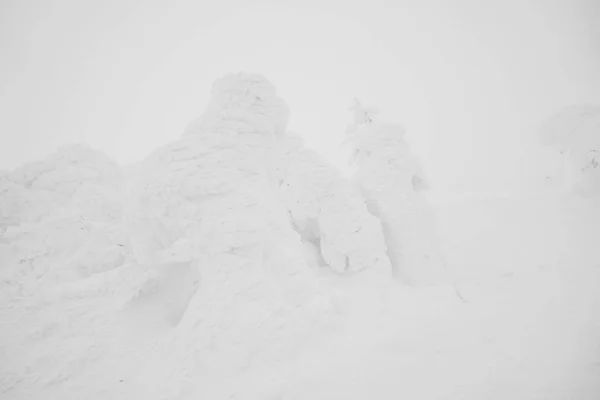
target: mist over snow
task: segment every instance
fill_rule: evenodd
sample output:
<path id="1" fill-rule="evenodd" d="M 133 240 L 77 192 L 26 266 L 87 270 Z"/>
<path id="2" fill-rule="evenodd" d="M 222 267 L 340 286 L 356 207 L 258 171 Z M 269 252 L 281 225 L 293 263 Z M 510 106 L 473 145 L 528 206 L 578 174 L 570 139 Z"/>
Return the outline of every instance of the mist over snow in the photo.
<path id="1" fill-rule="evenodd" d="M 431 203 L 426 196 L 429 184 L 418 157 L 410 150 L 402 125 L 378 123 L 376 111 L 354 100 L 342 149 L 348 160 L 349 178 L 306 146 L 300 134 L 287 131 L 290 109 L 262 74 L 234 73 L 216 80 L 205 113 L 188 125 L 179 138 L 156 149 L 140 163 L 122 167 L 102 153 L 81 144 L 65 146 L 43 159 L 3 173 L 0 200 L 2 232 L 1 256 L 2 394 L 9 399 L 62 398 L 248 398 L 394 398 L 405 395 L 415 398 L 564 398 L 576 393 L 579 398 L 593 398 L 597 390 L 599 321 L 597 317 L 600 248 L 594 228 L 600 221 L 597 194 L 540 179 L 538 189 L 517 196 L 449 198 Z M 595 151 L 586 129 L 561 141 L 543 132 L 546 145 Z M 599 174 L 595 161 L 573 156 L 570 164 L 585 161 L 581 182 Z M 578 118 L 595 118 L 595 114 L 585 113 Z M 584 152 L 572 150 L 562 157 Z"/>
<path id="2" fill-rule="evenodd" d="M 205 6 L 190 1 L 162 2 L 108 1 L 95 5 L 67 0 L 51 4 L 5 3 L 0 14 L 0 45 L 4 54 L 0 69 L 0 206 L 0 399 L 296 400 L 431 399 L 466 400 L 594 400 L 600 398 L 600 99 L 599 8 L 589 2 L 475 4 L 400 1 L 396 4 L 308 3 L 295 7 L 263 3 Z"/>
<path id="3" fill-rule="evenodd" d="M 173 139 L 209 103 L 212 80 L 230 71 L 259 71 L 275 83 L 291 109 L 290 129 L 302 134 L 306 144 L 340 168 L 346 163 L 337 150 L 344 133 L 348 101 L 354 97 L 380 109 L 380 122 L 404 124 L 408 141 L 421 159 L 434 187 L 453 192 L 506 192 L 528 186 L 530 166 L 539 164 L 546 157 L 537 150 L 536 130 L 549 115 L 573 104 L 600 104 L 599 9 L 593 0 L 565 0 L 543 3 L 508 0 L 491 5 L 463 0 L 451 4 L 438 0 L 382 2 L 307 1 L 293 5 L 264 0 L 249 3 L 238 1 L 210 4 L 189 0 L 140 2 L 132 0 L 107 0 L 94 5 L 73 0 L 62 0 L 51 5 L 38 0 L 11 3 L 0 12 L 0 44 L 3 50 L 0 77 L 1 137 L 0 168 L 10 168 L 45 157 L 56 145 L 81 140 L 124 164 L 140 161 L 153 149 Z"/>

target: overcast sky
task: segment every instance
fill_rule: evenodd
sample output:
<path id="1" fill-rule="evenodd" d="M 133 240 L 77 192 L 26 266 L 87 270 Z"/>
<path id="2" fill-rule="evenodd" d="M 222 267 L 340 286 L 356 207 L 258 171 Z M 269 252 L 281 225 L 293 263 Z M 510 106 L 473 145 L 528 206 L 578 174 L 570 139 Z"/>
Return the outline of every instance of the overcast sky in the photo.
<path id="1" fill-rule="evenodd" d="M 292 109 L 291 129 L 301 134 L 309 145 L 339 163 L 334 152 L 350 119 L 347 108 L 353 96 L 382 110 L 381 119 L 402 123 L 432 178 L 442 186 L 475 184 L 508 185 L 519 177 L 533 147 L 532 134 L 547 115 L 573 103 L 600 103 L 600 1 L 512 1 L 387 1 L 394 7 L 375 1 L 297 2 L 112 0 L 95 1 L 73 0 L 0 0 L 0 168 L 11 168 L 51 153 L 57 145 L 80 139 L 125 163 L 140 160 L 157 146 L 178 138 L 187 124 L 201 114 L 209 98 L 212 81 L 232 71 L 258 72 L 267 77 Z"/>

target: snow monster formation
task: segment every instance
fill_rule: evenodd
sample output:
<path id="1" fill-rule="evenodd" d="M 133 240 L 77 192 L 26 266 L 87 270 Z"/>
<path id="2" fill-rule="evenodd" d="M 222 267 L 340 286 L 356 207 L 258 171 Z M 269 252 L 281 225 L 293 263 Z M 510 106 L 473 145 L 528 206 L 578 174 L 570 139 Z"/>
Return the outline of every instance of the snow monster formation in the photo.
<path id="1" fill-rule="evenodd" d="M 83 277 L 117 268 L 125 262 L 125 242 L 120 229 L 122 208 L 120 167 L 109 157 L 82 145 L 63 146 L 45 159 L 38 162 L 28 163 L 0 177 L 0 226 L 4 225 L 3 240 L 14 256 L 6 262 L 10 267 L 1 271 L 11 276 L 4 282 L 12 282 L 19 286 L 18 290 L 27 293 L 45 282 L 74 281 Z"/>
<path id="2" fill-rule="evenodd" d="M 109 354 L 110 345 L 116 342 L 107 333 L 116 315 L 119 294 L 127 299 L 132 291 L 121 273 L 127 258 L 127 243 L 122 228 L 121 168 L 109 157 L 84 145 L 64 146 L 41 161 L 26 164 L 0 176 L 0 227 L 5 232 L 0 241 L 0 319 L 3 324 L 0 335 L 3 351 L 0 366 L 0 398 L 62 398 L 71 396 L 88 399 L 72 386 L 56 384 L 65 380 L 76 381 L 87 373 L 86 367 Z"/>
<path id="3" fill-rule="evenodd" d="M 276 152 L 278 159 L 276 173 L 280 188 L 280 194 L 288 210 L 293 227 L 299 234 L 309 253 L 315 255 L 317 264 L 328 267 L 339 273 L 348 273 L 371 270 L 382 276 L 391 276 L 391 265 L 385 251 L 385 242 L 380 221 L 368 212 L 364 198 L 351 187 L 337 169 L 323 161 L 317 153 L 303 147 L 301 138 L 292 136 L 279 142 L 283 148 Z"/>
<path id="4" fill-rule="evenodd" d="M 6 395 L 20 398 L 89 397 L 164 399 L 185 398 L 230 399 L 236 391 L 246 398 L 267 398 L 278 382 L 254 381 L 252 373 L 280 368 L 324 340 L 339 341 L 350 324 L 365 325 L 365 318 L 377 316 L 394 298 L 393 272 L 408 283 L 432 283 L 437 257 L 430 247 L 423 247 L 425 208 L 418 194 L 420 171 L 403 141 L 401 128 L 360 122 L 373 122 L 369 110 L 361 110 L 354 121 L 361 130 L 349 139 L 359 168 L 351 183 L 314 152 L 305 148 L 300 137 L 287 131 L 289 109 L 264 76 L 239 73 L 215 81 L 207 111 L 189 126 L 178 140 L 160 147 L 140 163 L 121 168 L 107 156 L 81 145 L 62 148 L 48 158 L 0 175 L 0 260 L 8 266 L 1 270 L 0 312 L 10 330 L 6 330 L 7 361 L 0 374 L 10 378 Z M 94 390 L 86 384 L 92 380 L 97 383 Z M 79 350 L 66 353 L 63 346 Z"/>
<path id="5" fill-rule="evenodd" d="M 379 218 L 383 227 L 388 255 L 393 268 L 394 276 L 400 281 L 412 286 L 430 285 L 450 283 L 451 278 L 445 266 L 440 246 L 437 242 L 433 215 L 421 193 L 422 189 L 427 187 L 420 164 L 406 142 L 404 129 L 398 125 L 381 124 L 374 122 L 374 110 L 365 109 L 355 101 L 351 109 L 354 114 L 354 123 L 346 130 L 349 134 L 343 144 L 351 151 L 350 163 L 355 169 L 352 180 L 366 200 L 369 211 Z"/>
<path id="6" fill-rule="evenodd" d="M 329 291 L 320 284 L 328 273 L 352 273 L 369 270 L 377 275 L 389 277 L 392 270 L 386 255 L 381 227 L 377 219 L 368 213 L 364 200 L 352 193 L 348 185 L 333 168 L 320 161 L 315 153 L 305 150 L 297 137 L 286 133 L 289 110 L 272 85 L 260 74 L 230 74 L 214 83 L 211 100 L 205 113 L 188 127 L 179 140 L 158 149 L 145 160 L 138 173 L 139 181 L 132 193 L 136 193 L 136 201 L 130 204 L 127 222 L 135 261 L 146 269 L 149 277 L 148 294 L 143 289 L 131 307 L 162 287 L 172 274 L 182 274 L 185 285 L 177 288 L 177 295 L 162 315 L 176 328 L 154 363 L 149 363 L 146 377 L 157 373 L 181 380 L 180 391 L 191 393 L 208 393 L 212 384 L 234 372 L 288 358 L 299 351 L 307 340 L 324 329 L 330 330 L 336 322 L 334 302 Z M 163 395 L 169 399 L 177 393 L 168 392 Z"/>

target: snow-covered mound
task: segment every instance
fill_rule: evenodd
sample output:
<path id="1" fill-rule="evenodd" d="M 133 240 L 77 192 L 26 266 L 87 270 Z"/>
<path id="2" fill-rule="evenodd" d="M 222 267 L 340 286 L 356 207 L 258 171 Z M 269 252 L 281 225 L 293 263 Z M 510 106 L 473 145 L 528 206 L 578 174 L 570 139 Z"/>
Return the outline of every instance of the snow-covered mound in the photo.
<path id="1" fill-rule="evenodd" d="M 126 393 L 134 397 L 146 392 L 150 398 L 188 393 L 207 394 L 229 387 L 222 382 L 250 368 L 268 368 L 289 359 L 327 332 L 338 329 L 349 304 L 382 305 L 381 293 L 345 295 L 337 278 L 348 275 L 347 289 L 359 282 L 381 285 L 392 275 L 380 222 L 368 212 L 364 199 L 338 173 L 285 128 L 290 112 L 266 78 L 253 74 L 231 74 L 214 83 L 213 96 L 204 114 L 187 128 L 181 138 L 154 151 L 144 162 L 122 168 L 106 156 L 82 145 L 64 147 L 44 160 L 1 174 L 0 206 L 3 238 L 2 250 L 2 319 L 11 326 L 4 341 L 12 346 L 3 375 L 12 378 L 2 384 L 2 390 L 16 398 L 62 397 L 66 395 L 97 396 L 80 386 L 96 367 L 103 371 L 104 394 Z M 55 358 L 72 333 L 83 348 L 96 348 L 94 353 L 70 354 L 48 371 L 46 360 Z M 35 337 L 52 345 L 45 350 L 27 351 Z M 59 329 L 48 315 L 69 319 L 69 330 Z M 126 377 L 127 385 L 113 385 L 119 375 Z M 22 319 L 23 309 L 30 309 L 30 318 Z M 44 379 L 37 379 L 27 371 L 37 371 Z M 76 367 L 83 364 L 94 366 L 81 371 Z M 66 379 L 74 385 L 55 384 Z M 168 384 L 153 379 L 161 375 Z M 76 317 L 85 309 L 87 318 Z"/>
<path id="2" fill-rule="evenodd" d="M 126 242 L 121 227 L 122 202 L 121 195 L 121 174 L 119 166 L 105 155 L 82 145 L 63 147 L 42 161 L 27 164 L 3 175 L 0 193 L 1 226 L 4 232 L 0 246 L 0 318 L 3 324 L 2 329 L 3 362 L 0 371 L 2 396 L 8 398 L 26 398 L 53 397 L 48 390 L 68 377 L 77 375 L 83 365 L 98 357 L 98 347 L 104 339 L 102 335 L 95 335 L 103 331 L 102 324 L 113 317 L 109 311 L 112 298 L 96 307 L 88 300 L 97 296 L 98 277 L 104 278 L 122 266 L 127 256 Z M 113 290 L 118 287 L 113 280 Z"/>
<path id="3" fill-rule="evenodd" d="M 292 227 L 284 188 L 298 182 L 298 170 L 306 167 L 309 174 L 317 172 L 319 164 L 312 160 L 308 166 L 298 165 L 293 156 L 283 176 L 279 179 L 278 151 L 286 141 L 285 124 L 288 118 L 287 106 L 276 95 L 274 87 L 259 75 L 238 74 L 225 76 L 214 84 L 213 97 L 204 115 L 187 129 L 182 138 L 157 150 L 145 161 L 141 171 L 137 206 L 129 217 L 131 239 L 136 262 L 144 267 L 160 287 L 177 266 L 185 265 L 187 275 L 198 283 L 178 290 L 186 299 L 172 322 L 175 329 L 147 373 L 154 374 L 156 368 L 182 382 L 181 390 L 205 390 L 210 386 L 206 377 L 223 378 L 253 365 L 266 365 L 296 353 L 312 335 L 335 323 L 331 300 L 319 285 L 318 272 L 306 256 L 300 235 Z M 341 248 L 335 237 L 337 229 L 345 236 L 355 226 L 344 226 L 335 212 L 344 212 L 344 207 L 367 219 L 364 233 L 377 232 L 377 221 L 360 212 L 360 202 L 347 205 L 332 200 L 321 222 L 322 228 L 315 235 L 326 232 L 332 236 L 321 249 L 332 266 L 340 271 L 365 269 L 370 261 L 375 265 L 377 254 L 351 255 L 355 249 Z M 330 176 L 317 177 L 312 182 L 323 178 L 335 193 L 339 178 Z M 320 196 L 312 187 L 304 187 L 309 196 Z M 352 259 L 349 269 L 345 267 L 344 257 Z"/>
<path id="4" fill-rule="evenodd" d="M 420 165 L 404 139 L 405 132 L 401 126 L 372 123 L 366 123 L 359 126 L 354 134 L 347 139 L 346 143 L 352 153 L 351 163 L 357 167 L 352 179 L 362 195 L 366 198 L 369 211 L 381 220 L 387 247 L 387 252 L 396 276 L 407 284 L 416 285 L 446 283 L 450 281 L 436 237 L 434 221 L 431 211 L 420 192 L 420 184 L 423 180 Z"/>
<path id="5" fill-rule="evenodd" d="M 289 212 L 293 226 L 309 249 L 311 244 L 321 264 L 328 266 L 339 273 L 352 272 L 372 269 L 385 276 L 391 276 L 391 265 L 385 251 L 385 243 L 380 221 L 368 212 L 364 198 L 354 191 L 338 170 L 328 164 L 315 152 L 302 147 L 298 138 L 291 137 L 283 141 L 278 160 L 279 184 L 281 188 L 281 195 Z"/>
<path id="6" fill-rule="evenodd" d="M 2 179 L 2 191 L 0 195 L 1 216 L 5 229 L 3 240 L 11 251 L 10 266 L 3 271 L 9 282 L 16 284 L 23 290 L 35 289 L 44 280 L 83 276 L 112 269 L 122 264 L 125 250 L 123 241 L 118 237 L 122 205 L 120 192 L 121 178 L 120 169 L 115 162 L 103 154 L 81 145 L 64 147 L 40 162 L 27 164 L 5 175 Z"/>

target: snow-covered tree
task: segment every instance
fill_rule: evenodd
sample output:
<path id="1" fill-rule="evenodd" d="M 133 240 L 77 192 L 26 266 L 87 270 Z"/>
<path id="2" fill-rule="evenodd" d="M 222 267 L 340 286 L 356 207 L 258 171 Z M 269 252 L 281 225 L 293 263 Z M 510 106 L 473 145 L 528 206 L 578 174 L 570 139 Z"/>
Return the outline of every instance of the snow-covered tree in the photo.
<path id="1" fill-rule="evenodd" d="M 338 170 L 324 161 L 316 152 L 301 146 L 288 147 L 287 153 L 280 160 L 285 160 L 286 166 L 281 185 L 282 197 L 289 211 L 292 224 L 306 245 L 315 245 L 315 250 L 322 264 L 340 273 L 360 272 L 366 270 L 376 271 L 383 276 L 391 276 L 391 266 L 385 251 L 385 244 L 380 222 L 377 218 L 369 214 L 363 197 L 354 192 Z"/>
<path id="2" fill-rule="evenodd" d="M 115 269 L 125 263 L 126 241 L 120 236 L 122 203 L 120 196 L 121 177 L 119 165 L 109 157 L 84 145 L 71 145 L 62 147 L 44 159 L 21 166 L 0 178 L 0 227 L 4 232 L 4 240 L 13 250 L 14 257 L 9 263 L 11 267 L 6 271 L 10 282 L 19 281 L 20 290 L 35 290 Z"/>
<path id="3" fill-rule="evenodd" d="M 351 151 L 350 162 L 356 169 L 352 179 L 366 199 L 370 212 L 379 218 L 383 226 L 387 247 L 387 252 L 397 278 L 409 284 L 418 285 L 445 283 L 449 282 L 449 275 L 445 268 L 441 250 L 437 242 L 433 216 L 420 192 L 427 185 L 418 159 L 411 151 L 405 139 L 405 132 L 401 126 L 375 123 L 366 123 L 356 127 L 355 131 L 344 143 Z"/>
<path id="4" fill-rule="evenodd" d="M 348 127 L 346 131 L 347 135 L 352 135 L 364 125 L 368 124 L 373 123 L 375 117 L 379 112 L 378 108 L 370 107 L 364 107 L 358 99 L 354 98 L 351 102 L 348 109 L 353 115 L 353 120 L 352 124 Z"/>

